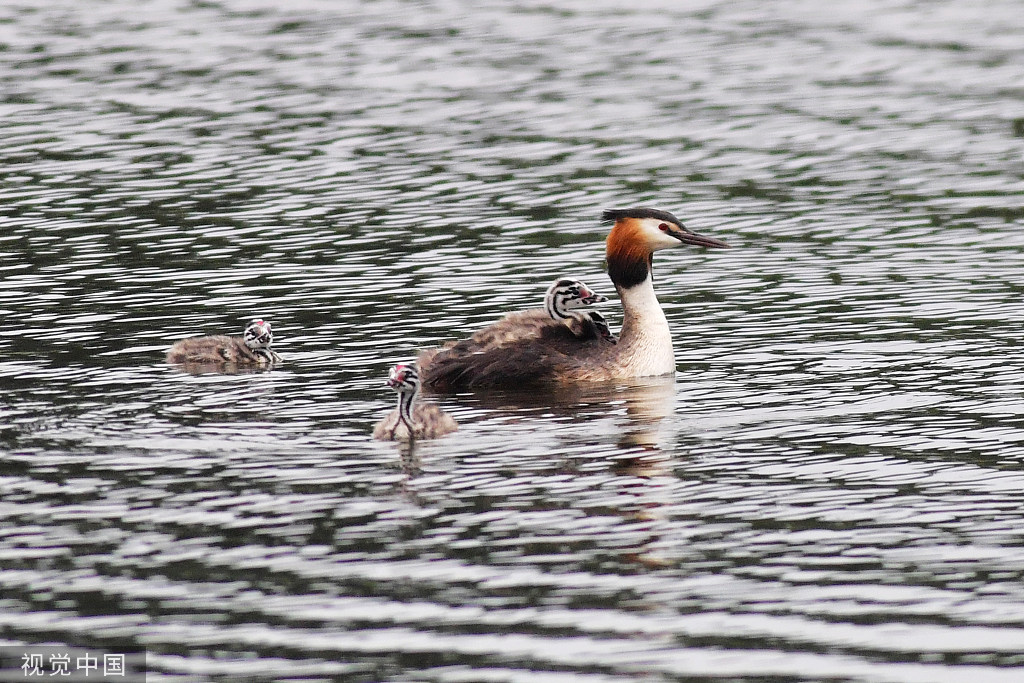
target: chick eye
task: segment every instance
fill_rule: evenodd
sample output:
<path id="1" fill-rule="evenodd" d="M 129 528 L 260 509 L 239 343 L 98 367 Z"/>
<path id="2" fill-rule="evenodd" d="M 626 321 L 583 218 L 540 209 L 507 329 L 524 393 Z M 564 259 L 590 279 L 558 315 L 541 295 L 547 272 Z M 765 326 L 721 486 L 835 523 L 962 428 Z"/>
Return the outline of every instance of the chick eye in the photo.
<path id="1" fill-rule="evenodd" d="M 668 224 L 662 223 L 659 225 L 659 229 L 663 232 L 669 232 L 670 229 Z"/>

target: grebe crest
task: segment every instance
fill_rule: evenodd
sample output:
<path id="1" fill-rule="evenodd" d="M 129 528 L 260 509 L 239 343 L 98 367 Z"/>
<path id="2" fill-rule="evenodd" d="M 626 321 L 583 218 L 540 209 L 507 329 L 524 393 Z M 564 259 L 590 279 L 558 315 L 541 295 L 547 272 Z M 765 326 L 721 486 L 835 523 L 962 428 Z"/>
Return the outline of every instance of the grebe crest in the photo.
<path id="1" fill-rule="evenodd" d="M 619 295 L 624 310 L 623 323 L 617 345 L 609 344 L 604 332 L 597 331 L 581 336 L 557 325 L 521 324 L 527 314 L 514 314 L 465 340 L 421 353 L 420 360 L 425 385 L 437 391 L 451 391 L 466 388 L 522 385 L 549 382 L 571 382 L 593 380 L 619 380 L 675 373 L 675 360 L 670 329 L 653 287 L 653 255 L 655 251 L 686 245 L 720 248 L 729 247 L 725 242 L 691 232 L 673 214 L 661 210 L 642 207 L 604 210 L 602 217 L 613 225 L 605 243 L 609 275 Z M 593 331 L 604 321 L 602 316 L 594 320 L 590 311 L 586 321 Z"/>
<path id="2" fill-rule="evenodd" d="M 398 364 L 391 368 L 386 384 L 398 394 L 398 405 L 391 413 L 377 424 L 374 431 L 374 438 L 381 440 L 397 440 L 430 439 L 440 437 L 457 429 L 457 424 L 453 418 L 442 411 L 436 405 L 417 402 L 421 384 L 419 372 L 415 364 Z"/>

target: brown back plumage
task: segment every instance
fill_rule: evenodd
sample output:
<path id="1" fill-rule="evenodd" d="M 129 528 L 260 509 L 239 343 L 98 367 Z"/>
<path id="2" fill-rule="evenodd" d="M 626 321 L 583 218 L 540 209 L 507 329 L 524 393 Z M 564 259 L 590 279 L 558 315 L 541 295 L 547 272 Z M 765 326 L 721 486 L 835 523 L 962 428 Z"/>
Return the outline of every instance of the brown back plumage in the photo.
<path id="1" fill-rule="evenodd" d="M 530 318 L 530 325 L 519 328 L 512 325 L 529 312 L 509 316 L 495 324 L 499 332 L 492 335 L 490 328 L 480 331 L 486 334 L 423 352 L 419 359 L 423 384 L 434 391 L 449 392 L 464 389 L 492 387 L 516 387 L 558 380 L 560 375 L 585 366 L 614 346 L 605 340 L 591 320 L 573 320 L 571 326 L 562 321 L 555 321 L 546 316 L 542 319 Z M 493 339 L 501 339 L 500 343 L 486 343 Z M 517 328 L 521 335 L 514 334 Z"/>
<path id="2" fill-rule="evenodd" d="M 511 343 L 516 343 L 541 336 L 544 330 L 559 321 L 554 321 L 544 309 L 532 309 L 526 311 L 511 313 L 491 325 L 475 332 L 468 340 L 480 347 L 501 346 Z"/>
<path id="3" fill-rule="evenodd" d="M 180 340 L 173 345 L 167 354 L 167 361 L 171 363 L 212 364 L 224 363 L 237 364 L 250 364 L 259 365 L 267 362 L 254 351 L 247 347 L 242 337 L 235 337 L 220 335 L 203 337 L 196 337 Z"/>

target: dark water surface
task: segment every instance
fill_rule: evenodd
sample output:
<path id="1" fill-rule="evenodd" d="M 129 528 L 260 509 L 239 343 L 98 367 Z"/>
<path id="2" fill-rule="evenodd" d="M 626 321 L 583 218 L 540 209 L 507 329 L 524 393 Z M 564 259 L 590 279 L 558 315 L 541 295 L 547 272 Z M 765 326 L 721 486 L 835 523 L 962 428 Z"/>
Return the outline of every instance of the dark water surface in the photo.
<path id="1" fill-rule="evenodd" d="M 0 16 L 0 642 L 147 647 L 157 679 L 604 683 L 612 681 L 1018 682 L 1024 679 L 1024 103 L 1024 13 L 1017 1 L 714 2 L 557 0 L 553 2 L 75 1 L 4 3 Z M 408 452 L 368 437 L 393 400 L 382 384 L 388 365 L 516 309 L 535 306 L 555 275 L 576 274 L 604 294 L 602 207 L 656 205 L 736 247 L 727 251 L 676 250 L 658 256 L 655 281 L 675 335 L 679 377 L 666 382 L 580 387 L 549 396 L 465 395 L 441 400 L 462 425 L 459 433 Z M 238 333 L 252 315 L 273 321 L 284 366 L 267 374 L 189 375 L 162 363 L 166 347 L 189 334 Z"/>

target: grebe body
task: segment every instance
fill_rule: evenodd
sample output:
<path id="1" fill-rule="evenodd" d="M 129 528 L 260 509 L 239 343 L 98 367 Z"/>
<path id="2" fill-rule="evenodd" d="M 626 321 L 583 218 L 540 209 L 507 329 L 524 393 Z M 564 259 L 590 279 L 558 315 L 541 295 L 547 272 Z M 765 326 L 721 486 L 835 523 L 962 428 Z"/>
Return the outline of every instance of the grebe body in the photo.
<path id="1" fill-rule="evenodd" d="M 420 378 L 416 367 L 411 364 L 398 364 L 391 369 L 387 383 L 398 395 L 398 406 L 376 425 L 373 433 L 374 439 L 406 441 L 417 439 L 431 439 L 441 437 L 458 429 L 456 421 L 434 404 L 425 404 L 417 401 L 420 388 Z"/>
<path id="2" fill-rule="evenodd" d="M 497 335 L 493 329 L 518 315 L 524 316 L 530 313 L 516 314 L 476 334 L 488 344 L 473 343 L 473 338 L 420 354 L 420 365 L 425 385 L 437 391 L 455 391 L 467 388 L 523 385 L 550 382 L 627 379 L 675 373 L 675 361 L 670 328 L 652 285 L 653 252 L 686 244 L 722 249 L 729 245 L 717 239 L 699 235 L 689 230 L 671 213 L 650 208 L 608 209 L 602 217 L 613 225 L 606 241 L 608 272 L 623 305 L 623 324 L 617 344 L 613 344 L 599 329 L 599 323 L 587 316 L 591 333 L 576 334 L 565 325 L 545 323 L 540 330 L 506 325 Z"/>
<path id="3" fill-rule="evenodd" d="M 268 366 L 281 362 L 281 357 L 270 348 L 273 341 L 273 335 L 270 323 L 262 320 L 253 320 L 245 329 L 241 337 L 221 335 L 189 338 L 177 341 L 168 352 L 166 358 L 169 363 L 203 365 Z"/>

